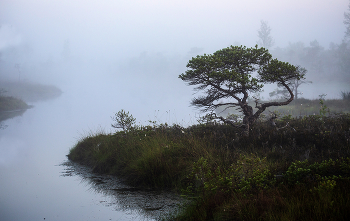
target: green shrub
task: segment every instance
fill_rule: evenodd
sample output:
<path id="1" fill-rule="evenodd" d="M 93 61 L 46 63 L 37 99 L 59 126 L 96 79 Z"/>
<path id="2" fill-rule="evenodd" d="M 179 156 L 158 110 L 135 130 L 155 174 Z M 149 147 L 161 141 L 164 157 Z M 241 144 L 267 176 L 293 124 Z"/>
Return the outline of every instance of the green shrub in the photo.
<path id="1" fill-rule="evenodd" d="M 190 177 L 195 178 L 196 185 L 200 192 L 206 193 L 210 192 L 214 192 L 220 191 L 225 193 L 234 192 L 245 192 L 243 193 L 257 192 L 262 189 L 266 188 L 274 182 L 268 179 L 271 178 L 271 174 L 268 170 L 265 157 L 262 159 L 257 156 L 252 154 L 247 156 L 245 155 L 240 155 L 236 163 L 231 164 L 228 168 L 222 168 L 222 170 L 219 166 L 214 170 L 208 168 L 208 164 L 206 160 L 202 158 L 196 163 L 194 165 Z"/>
<path id="2" fill-rule="evenodd" d="M 335 161 L 331 159 L 323 161 L 319 163 L 317 162 L 310 164 L 307 160 L 303 161 L 299 161 L 293 162 L 284 175 L 284 180 L 290 185 L 305 183 L 315 182 L 316 180 L 333 179 L 333 180 L 340 179 L 350 179 L 350 158 L 348 157 L 346 158 L 342 158 L 335 160 Z"/>

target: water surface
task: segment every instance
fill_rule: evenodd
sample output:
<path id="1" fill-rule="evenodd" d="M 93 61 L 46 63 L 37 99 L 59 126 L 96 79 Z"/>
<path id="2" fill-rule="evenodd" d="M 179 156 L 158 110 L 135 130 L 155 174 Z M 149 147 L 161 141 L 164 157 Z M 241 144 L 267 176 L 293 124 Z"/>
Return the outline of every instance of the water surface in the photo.
<path id="1" fill-rule="evenodd" d="M 147 190 L 139 190 L 123 185 L 119 180 L 112 176 L 93 174 L 88 168 L 82 167 L 67 160 L 66 155 L 77 140 L 88 133 L 100 130 L 110 130 L 110 113 L 111 108 L 107 103 L 96 112 L 96 108 L 87 108 L 90 103 L 81 103 L 81 105 L 75 105 L 79 99 L 78 95 L 64 93 L 59 98 L 43 102 L 33 103 L 34 107 L 19 116 L 3 121 L 1 125 L 6 125 L 6 128 L 0 129 L 0 220 L 5 221 L 28 220 L 137 220 L 153 220 L 175 208 L 180 198 L 172 193 Z M 101 126 L 97 122 L 102 122 Z"/>

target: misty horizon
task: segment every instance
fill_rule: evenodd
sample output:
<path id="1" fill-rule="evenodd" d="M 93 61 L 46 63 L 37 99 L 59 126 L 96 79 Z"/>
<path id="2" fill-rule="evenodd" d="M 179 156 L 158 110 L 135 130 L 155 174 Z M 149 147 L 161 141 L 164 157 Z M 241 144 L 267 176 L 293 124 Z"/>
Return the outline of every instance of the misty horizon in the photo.
<path id="1" fill-rule="evenodd" d="M 221 0 L 30 0 L 0 0 L 0 92 L 3 110 L 0 125 L 0 220 L 156 220 L 156 214 L 164 215 L 170 207 L 179 212 L 177 199 L 166 193 L 172 185 L 178 190 L 192 181 L 187 172 L 201 167 L 203 161 L 204 170 L 218 166 L 212 183 L 220 188 L 218 195 L 204 195 L 216 200 L 197 205 L 211 205 L 215 201 L 225 202 L 220 208 L 210 206 L 211 217 L 229 217 L 220 209 L 235 208 L 236 202 L 231 200 L 233 194 L 246 194 L 240 190 L 250 190 L 255 185 L 261 187 L 261 182 L 225 189 L 227 184 L 216 183 L 223 177 L 240 177 L 243 170 L 231 170 L 236 163 L 247 162 L 251 164 L 254 178 L 255 172 L 263 168 L 262 177 L 274 178 L 269 187 L 276 183 L 274 176 L 266 175 L 268 162 L 272 162 L 274 173 L 283 174 L 288 163 L 310 158 L 310 162 L 328 156 L 332 159 L 348 154 L 348 121 L 350 86 L 350 0 L 247 0 L 243 1 Z M 277 84 L 265 84 L 262 91 L 244 97 L 241 102 L 247 118 L 239 110 L 214 107 L 214 116 L 228 117 L 226 123 L 245 123 L 231 130 L 223 124 L 205 127 L 207 119 L 201 105 L 210 105 L 211 99 L 191 105 L 191 101 L 207 92 L 188 85 L 193 79 L 179 76 L 191 68 L 192 57 L 212 54 L 227 47 L 236 46 L 226 54 L 248 51 L 257 44 L 264 56 L 294 65 L 281 65 L 291 89 L 298 98 L 278 103 L 289 105 L 263 108 L 256 112 L 259 103 L 268 102 L 291 95 L 289 91 L 278 91 Z M 144 194 L 138 188 L 125 191 L 124 179 L 96 173 L 109 171 L 115 174 L 124 174 L 138 182 L 147 178 L 154 186 L 170 185 L 159 193 L 148 187 Z M 118 122 L 114 116 L 122 110 L 136 118 L 133 130 L 129 133 L 111 126 Z M 84 162 L 94 170 L 77 169 L 69 155 L 76 145 L 83 153 L 78 153 L 84 161 L 91 157 L 99 164 Z M 272 60 L 268 60 L 259 81 L 285 83 L 265 68 L 275 67 Z M 238 98 L 242 98 L 248 82 L 240 79 L 227 87 L 236 87 Z M 231 67 L 228 73 L 259 76 L 239 64 L 239 68 Z M 280 200 L 258 196 L 261 202 L 277 202 L 276 211 L 281 212 Z M 334 211 L 336 215 L 348 215 L 344 195 L 337 205 L 344 204 L 343 211 Z M 305 82 L 299 86 L 294 77 L 301 76 L 306 68 Z M 257 204 L 262 213 L 255 213 L 258 218 L 271 216 Z M 314 191 L 305 205 L 319 197 Z M 233 61 L 255 57 L 248 53 L 243 57 L 239 56 Z M 221 96 L 217 103 L 223 104 L 228 96 Z M 255 115 L 249 110 L 253 100 L 257 102 L 252 109 Z M 267 164 L 254 166 L 264 158 Z M 122 166 L 123 172 L 118 173 L 117 162 Z M 213 80 L 221 87 L 222 78 Z M 180 177 L 175 181 L 168 181 L 170 177 Z M 304 205 L 295 200 L 296 208 Z M 243 201 L 238 204 L 248 205 L 250 201 Z M 330 212 L 319 208 L 321 214 Z M 261 88 L 253 85 L 254 92 Z M 287 189 L 286 196 L 294 192 Z M 230 194 L 223 199 L 223 192 Z M 334 196 L 340 196 L 337 188 Z"/>
<path id="2" fill-rule="evenodd" d="M 97 101 L 102 98 L 118 104 L 114 110 L 109 110 L 110 115 L 121 109 L 127 109 L 143 122 L 153 119 L 152 115 L 159 110 L 164 115 L 170 111 L 180 119 L 194 118 L 198 111 L 189 105 L 193 95 L 192 87 L 188 86 L 177 77 L 186 71 L 186 63 L 194 56 L 213 53 L 218 50 L 233 45 L 244 45 L 252 48 L 258 41 L 258 32 L 261 20 L 267 21 L 272 30 L 271 35 L 276 43 L 269 51 L 283 61 L 286 55 L 279 53 L 287 48 L 302 43 L 306 49 L 315 40 L 325 50 L 329 50 L 332 45 L 339 45 L 343 40 L 345 29 L 343 19 L 349 2 L 345 0 L 319 2 L 315 0 L 305 1 L 282 1 L 273 0 L 265 2 L 254 0 L 237 3 L 230 1 L 184 1 L 170 2 L 154 0 L 150 1 L 57 1 L 40 1 L 6 0 L 0 2 L 0 80 L 6 80 L 35 82 L 54 85 L 60 88 L 63 92 L 93 98 Z M 303 97 L 315 99 L 322 93 L 328 94 L 327 98 L 340 98 L 339 91 L 349 88 L 349 82 L 342 79 L 334 79 L 333 85 L 328 84 L 332 75 L 326 67 L 320 79 L 314 70 L 307 70 L 306 79 L 314 82 L 309 87 L 303 85 Z M 275 86 L 270 86 L 261 95 L 266 99 Z M 87 102 L 91 102 L 90 108 L 96 108 L 92 100 L 83 98 Z M 296 59 L 293 65 L 300 65 Z"/>

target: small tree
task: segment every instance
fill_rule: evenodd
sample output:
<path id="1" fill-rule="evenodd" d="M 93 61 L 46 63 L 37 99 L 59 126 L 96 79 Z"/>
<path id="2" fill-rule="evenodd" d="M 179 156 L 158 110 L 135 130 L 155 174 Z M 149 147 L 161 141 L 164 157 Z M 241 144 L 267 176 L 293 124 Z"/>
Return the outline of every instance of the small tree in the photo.
<path id="1" fill-rule="evenodd" d="M 258 33 L 259 41 L 257 43 L 258 45 L 268 49 L 272 47 L 274 45 L 274 41 L 272 37 L 270 36 L 271 30 L 270 26 L 268 26 L 268 22 L 261 20 L 261 25 L 259 31 L 258 29 Z"/>
<path id="2" fill-rule="evenodd" d="M 111 125 L 111 126 L 115 128 L 120 128 L 124 130 L 129 130 L 135 123 L 136 119 L 128 112 L 126 113 L 122 108 L 122 110 L 116 113 L 114 117 L 111 118 L 115 121 L 117 122 Z"/>
<path id="3" fill-rule="evenodd" d="M 348 12 L 345 12 L 344 15 L 344 21 L 343 21 L 346 26 L 345 38 L 350 38 L 350 1 L 348 7 Z"/>
<path id="4" fill-rule="evenodd" d="M 215 52 L 214 54 L 198 56 L 191 59 L 187 65 L 188 71 L 178 76 L 190 85 L 197 85 L 196 90 L 205 92 L 205 95 L 200 96 L 192 100 L 192 105 L 202 109 L 203 112 L 211 111 L 212 112 L 217 108 L 222 106 L 226 108 L 230 108 L 235 107 L 241 109 L 244 115 L 242 125 L 238 126 L 242 128 L 245 135 L 249 135 L 249 131 L 262 112 L 267 108 L 271 106 L 280 106 L 289 104 L 294 99 L 294 95 L 288 83 L 296 79 L 303 79 L 304 75 L 298 72 L 296 67 L 288 63 L 279 61 L 273 58 L 266 48 L 258 48 L 257 45 L 251 49 L 244 46 L 231 46 Z M 254 114 L 252 107 L 248 105 L 248 101 L 249 93 L 255 93 L 261 91 L 264 83 L 277 83 L 288 90 L 290 98 L 283 102 L 274 102 L 260 103 L 256 99 L 256 108 L 259 108 Z M 228 124 L 235 126 L 237 125 L 231 121 L 213 113 L 214 117 Z"/>
<path id="5" fill-rule="evenodd" d="M 20 68 L 21 70 L 21 66 L 18 62 L 17 64 L 16 62 L 15 67 L 18 71 L 19 73 L 19 80 L 20 82 L 20 77 L 21 73 Z"/>
<path id="6" fill-rule="evenodd" d="M 350 76 L 350 61 L 349 63 L 350 57 L 350 1 L 348 7 L 348 12 L 345 12 L 344 15 L 344 23 L 346 27 L 345 35 L 343 40 L 341 44 L 338 47 L 337 53 L 338 61 L 338 65 L 341 71 L 343 76 Z M 348 77 L 345 79 L 347 80 L 350 78 Z"/>
<path id="7" fill-rule="evenodd" d="M 298 99 L 298 95 L 303 93 L 298 91 L 299 86 L 303 84 L 313 83 L 311 82 L 313 81 L 308 81 L 300 79 L 294 79 L 289 82 L 289 86 L 290 88 L 293 92 L 296 100 Z M 278 85 L 279 87 L 274 91 L 270 93 L 269 92 L 270 97 L 281 95 L 284 97 L 288 97 L 289 95 L 289 93 L 287 89 L 282 85 Z M 307 71 L 306 69 L 299 66 L 297 66 L 297 72 L 301 75 L 305 75 Z"/>

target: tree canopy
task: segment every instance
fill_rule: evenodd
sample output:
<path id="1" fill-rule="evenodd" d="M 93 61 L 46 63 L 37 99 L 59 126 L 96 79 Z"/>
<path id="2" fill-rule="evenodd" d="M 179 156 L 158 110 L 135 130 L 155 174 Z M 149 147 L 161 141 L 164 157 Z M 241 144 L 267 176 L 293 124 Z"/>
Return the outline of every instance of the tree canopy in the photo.
<path id="1" fill-rule="evenodd" d="M 239 126 L 245 134 L 249 134 L 249 129 L 255 122 L 263 111 L 268 107 L 286 105 L 290 103 L 294 97 L 293 91 L 289 87 L 291 81 L 297 79 L 299 80 L 304 78 L 303 74 L 297 71 L 298 68 L 286 62 L 282 62 L 273 58 L 266 48 L 260 48 L 256 45 L 255 47 L 249 48 L 245 46 L 232 46 L 219 50 L 212 54 L 199 55 L 191 59 L 187 65 L 188 70 L 178 77 L 190 85 L 196 85 L 195 90 L 204 92 L 203 94 L 193 99 L 191 104 L 199 108 L 204 112 L 213 111 L 220 106 L 240 108 L 244 115 L 243 124 Z M 256 108 L 259 108 L 254 114 L 252 107 L 248 105 L 248 97 L 253 93 L 260 92 L 265 83 L 275 83 L 286 88 L 289 92 L 290 98 L 283 102 L 274 102 L 260 103 L 256 100 Z M 237 126 L 229 120 L 215 115 L 219 119 L 231 125 Z"/>

